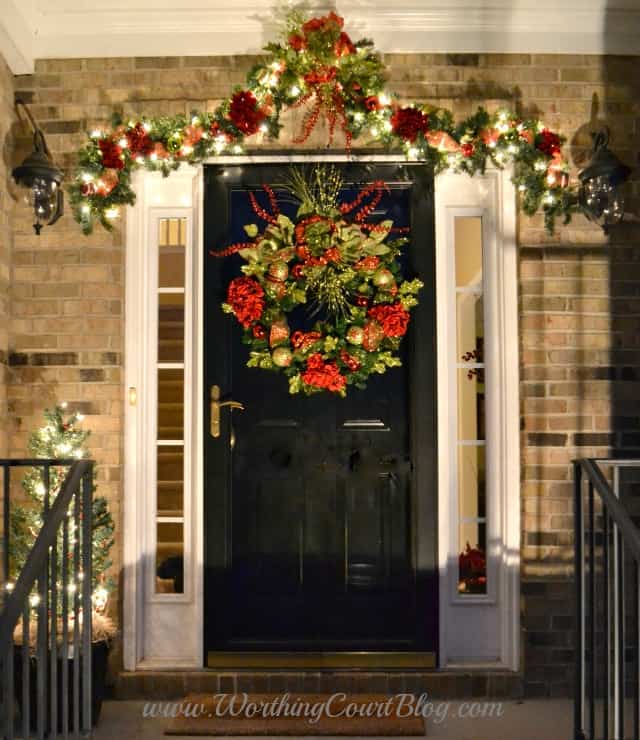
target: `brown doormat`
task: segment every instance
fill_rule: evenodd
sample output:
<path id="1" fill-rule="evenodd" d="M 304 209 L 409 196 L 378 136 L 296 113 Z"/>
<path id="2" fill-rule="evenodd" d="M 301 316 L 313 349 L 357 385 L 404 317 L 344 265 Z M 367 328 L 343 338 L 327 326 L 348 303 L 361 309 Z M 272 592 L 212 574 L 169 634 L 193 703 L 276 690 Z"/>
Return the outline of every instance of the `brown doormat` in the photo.
<path id="1" fill-rule="evenodd" d="M 176 704 L 177 713 L 165 730 L 165 735 L 222 736 L 248 736 L 255 735 L 288 736 L 425 736 L 424 720 L 416 710 L 416 704 L 410 705 L 400 697 L 374 694 L 238 694 L 192 694 Z"/>

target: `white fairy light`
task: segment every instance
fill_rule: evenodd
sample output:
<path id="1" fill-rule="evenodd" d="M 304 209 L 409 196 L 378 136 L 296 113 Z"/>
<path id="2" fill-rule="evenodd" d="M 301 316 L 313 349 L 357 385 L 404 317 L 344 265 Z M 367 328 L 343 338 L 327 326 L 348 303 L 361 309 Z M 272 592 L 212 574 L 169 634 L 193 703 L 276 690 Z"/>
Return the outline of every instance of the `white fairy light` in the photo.
<path id="1" fill-rule="evenodd" d="M 380 94 L 378 99 L 380 104 L 383 106 L 387 106 L 391 104 L 391 99 L 389 95 L 385 93 L 381 93 L 383 94 Z"/>
<path id="2" fill-rule="evenodd" d="M 118 143 L 120 147 L 124 148 L 128 147 L 128 140 L 125 138 L 123 138 L 119 140 Z"/>
<path id="3" fill-rule="evenodd" d="M 16 585 L 12 582 L 7 582 L 4 587 L 7 592 L 11 592 L 14 590 L 15 586 Z"/>
<path id="4" fill-rule="evenodd" d="M 65 409 L 67 408 L 68 404 L 66 401 L 64 401 L 60 403 L 60 408 Z"/>
<path id="5" fill-rule="evenodd" d="M 29 599 L 30 603 L 33 608 L 37 607 L 40 603 L 40 597 L 38 594 L 34 594 Z"/>
<path id="6" fill-rule="evenodd" d="M 72 594 L 76 593 L 77 589 L 77 587 L 75 583 L 70 583 L 68 586 L 68 591 L 71 595 Z"/>
<path id="7" fill-rule="evenodd" d="M 301 91 L 298 85 L 294 85 L 290 88 L 289 93 L 291 97 L 297 97 L 300 93 Z"/>
<path id="8" fill-rule="evenodd" d="M 551 205 L 555 203 L 555 198 L 552 193 L 547 193 L 544 198 L 544 203 L 548 205 Z"/>
<path id="9" fill-rule="evenodd" d="M 233 153 L 236 154 L 241 154 L 243 151 L 242 147 L 239 145 L 235 145 L 233 148 Z"/>
<path id="10" fill-rule="evenodd" d="M 104 587 L 98 586 L 94 591 L 92 597 L 92 601 L 95 612 L 102 613 L 105 609 L 108 601 L 109 593 Z"/>
<path id="11" fill-rule="evenodd" d="M 497 142 L 493 139 L 488 142 L 488 147 L 494 149 L 492 148 L 496 148 L 497 144 Z"/>
<path id="12" fill-rule="evenodd" d="M 76 419 L 79 421 L 83 421 L 85 417 L 82 413 L 76 413 Z"/>
<path id="13" fill-rule="evenodd" d="M 111 207 L 105 211 L 105 217 L 110 220 L 112 220 L 118 218 L 120 214 L 119 209 L 116 207 Z"/>
<path id="14" fill-rule="evenodd" d="M 538 132 L 539 132 L 543 131 L 546 127 L 545 124 L 543 124 L 541 120 L 537 124 L 537 128 Z"/>
<path id="15" fill-rule="evenodd" d="M 143 122 L 143 129 L 144 129 L 146 133 L 148 133 L 152 130 L 152 126 L 151 124 L 147 122 Z"/>
<path id="16" fill-rule="evenodd" d="M 518 151 L 518 149 L 516 145 L 515 144 L 511 144 L 507 147 L 507 151 L 511 154 L 516 154 Z"/>
<path id="17" fill-rule="evenodd" d="M 199 125 L 200 121 L 199 117 L 197 116 L 193 116 L 191 120 L 191 124 L 194 126 L 195 126 Z"/>
<path id="18" fill-rule="evenodd" d="M 542 160 L 537 160 L 534 164 L 534 169 L 539 172 L 541 172 L 546 171 L 547 167 L 546 161 Z"/>
<path id="19" fill-rule="evenodd" d="M 409 147 L 407 151 L 407 155 L 409 159 L 414 160 L 418 159 L 419 152 L 418 148 L 414 147 Z"/>
<path id="20" fill-rule="evenodd" d="M 391 132 L 393 128 L 391 123 L 389 122 L 391 121 L 385 121 L 383 124 L 383 129 L 387 132 Z"/>
<path id="21" fill-rule="evenodd" d="M 81 212 L 84 214 L 89 214 L 91 209 L 89 205 L 85 204 L 81 206 Z"/>
<path id="22" fill-rule="evenodd" d="M 193 147 L 189 145 L 184 145 L 182 148 L 182 150 L 183 154 L 187 155 L 193 152 Z"/>
<path id="23" fill-rule="evenodd" d="M 156 161 L 158 158 L 158 156 L 156 152 L 152 152 L 150 155 L 150 160 L 152 161 Z"/>
<path id="24" fill-rule="evenodd" d="M 260 125 L 259 130 L 262 133 L 267 133 L 268 131 L 269 130 L 267 125 L 263 123 L 263 124 Z"/>
<path id="25" fill-rule="evenodd" d="M 354 115 L 354 121 L 358 122 L 359 123 L 363 121 L 364 119 L 364 115 L 361 111 L 357 111 Z"/>
<path id="26" fill-rule="evenodd" d="M 520 192 L 524 192 L 528 189 L 527 188 L 524 184 L 520 184 L 518 187 L 518 189 Z"/>
<path id="27" fill-rule="evenodd" d="M 499 123 L 496 125 L 496 129 L 501 133 L 505 133 L 509 130 L 509 126 L 505 123 Z"/>
<path id="28" fill-rule="evenodd" d="M 144 157 L 140 155 L 137 155 L 135 159 L 135 161 L 139 164 L 143 164 L 144 162 Z"/>
<path id="29" fill-rule="evenodd" d="M 93 181 L 94 177 L 89 173 L 82 173 L 81 178 L 83 182 L 88 183 L 92 181 Z"/>
<path id="30" fill-rule="evenodd" d="M 371 136 L 375 138 L 379 135 L 379 131 L 376 127 L 372 127 L 370 130 L 370 132 Z"/>
<path id="31" fill-rule="evenodd" d="M 94 129 L 91 133 L 90 136 L 91 138 L 96 139 L 102 138 L 102 131 L 98 129 Z"/>
<path id="32" fill-rule="evenodd" d="M 74 456 L 79 459 L 83 457 L 84 455 L 83 451 L 80 449 L 79 449 L 75 451 Z"/>
<path id="33" fill-rule="evenodd" d="M 35 491 L 36 489 L 36 494 L 40 496 L 44 496 L 46 492 L 46 488 L 42 482 L 39 482 L 36 486 Z"/>

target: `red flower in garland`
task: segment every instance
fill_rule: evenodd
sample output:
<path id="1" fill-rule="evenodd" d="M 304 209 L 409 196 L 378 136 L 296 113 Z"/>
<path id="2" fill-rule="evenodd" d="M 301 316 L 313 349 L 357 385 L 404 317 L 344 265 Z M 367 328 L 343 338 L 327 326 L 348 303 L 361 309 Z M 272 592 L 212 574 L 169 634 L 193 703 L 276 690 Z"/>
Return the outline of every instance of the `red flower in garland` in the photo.
<path id="1" fill-rule="evenodd" d="M 232 97 L 229 112 L 229 117 L 236 128 L 246 135 L 249 136 L 257 132 L 262 121 L 266 118 L 266 114 L 264 110 L 258 107 L 258 101 L 252 92 L 248 91 L 237 91 Z"/>
<path id="2" fill-rule="evenodd" d="M 560 152 L 561 150 L 561 141 L 558 135 L 546 128 L 539 133 L 539 134 L 536 140 L 536 147 L 541 151 L 551 157 Z"/>
<path id="3" fill-rule="evenodd" d="M 407 141 L 414 142 L 419 134 L 426 134 L 429 120 L 428 116 L 418 109 L 411 107 L 405 107 L 396 109 L 390 120 L 393 132 L 401 138 Z"/>
<path id="4" fill-rule="evenodd" d="M 302 31 L 306 37 L 310 33 L 332 31 L 338 31 L 342 29 L 344 25 L 344 19 L 336 14 L 335 12 L 331 11 L 328 15 L 311 19 L 302 25 Z"/>
<path id="5" fill-rule="evenodd" d="M 255 324 L 252 329 L 253 336 L 258 339 L 264 339 L 266 336 L 266 331 L 265 327 L 260 324 Z"/>
<path id="6" fill-rule="evenodd" d="M 122 148 L 117 143 L 110 139 L 99 139 L 98 144 L 102 154 L 102 163 L 105 168 L 111 168 L 120 170 L 124 168 L 124 161 L 121 156 L 122 154 Z"/>
<path id="7" fill-rule="evenodd" d="M 354 268 L 358 270 L 370 271 L 371 272 L 376 270 L 380 262 L 380 258 L 374 255 L 370 255 L 361 259 L 354 264 Z"/>
<path id="8" fill-rule="evenodd" d="M 334 51 L 337 57 L 347 56 L 356 52 L 356 48 L 347 33 L 342 32 L 334 45 Z"/>
<path id="9" fill-rule="evenodd" d="M 319 71 L 313 71 L 304 75 L 305 82 L 310 86 L 325 84 L 329 83 L 336 79 L 337 73 L 337 67 L 333 66 L 321 68 Z"/>
<path id="10" fill-rule="evenodd" d="M 133 128 L 129 129 L 126 133 L 129 149 L 132 156 L 148 156 L 154 149 L 154 143 L 141 123 L 137 123 Z"/>
<path id="11" fill-rule="evenodd" d="M 466 157 L 472 157 L 475 152 L 475 146 L 471 143 L 466 143 L 461 145 L 461 153 Z"/>
<path id="12" fill-rule="evenodd" d="M 260 319 L 265 308 L 264 291 L 260 284 L 250 277 L 241 277 L 233 279 L 228 287 L 227 300 L 240 324 L 246 329 L 254 322 Z"/>
<path id="13" fill-rule="evenodd" d="M 298 34 L 291 34 L 288 39 L 289 46 L 297 52 L 301 52 L 308 46 L 304 37 Z"/>
<path id="14" fill-rule="evenodd" d="M 294 332 L 291 338 L 291 343 L 294 349 L 300 349 L 304 351 L 308 350 L 313 344 L 322 338 L 321 332 L 304 332 L 297 330 L 299 331 Z"/>
<path id="15" fill-rule="evenodd" d="M 371 308 L 367 313 L 368 316 L 376 321 L 381 325 L 385 335 L 389 337 L 398 337 L 402 336 L 406 333 L 408 326 L 410 317 L 409 312 L 404 309 L 400 303 L 390 304 L 386 304 L 378 305 Z"/>
<path id="16" fill-rule="evenodd" d="M 335 362 L 324 362 L 320 353 L 315 353 L 307 359 L 307 369 L 301 375 L 302 379 L 305 384 L 335 392 L 340 392 L 346 387 L 346 379 L 340 372 Z"/>
<path id="17" fill-rule="evenodd" d="M 364 105 L 367 110 L 373 112 L 380 110 L 382 106 L 381 105 L 377 96 L 367 96 L 364 101 Z"/>

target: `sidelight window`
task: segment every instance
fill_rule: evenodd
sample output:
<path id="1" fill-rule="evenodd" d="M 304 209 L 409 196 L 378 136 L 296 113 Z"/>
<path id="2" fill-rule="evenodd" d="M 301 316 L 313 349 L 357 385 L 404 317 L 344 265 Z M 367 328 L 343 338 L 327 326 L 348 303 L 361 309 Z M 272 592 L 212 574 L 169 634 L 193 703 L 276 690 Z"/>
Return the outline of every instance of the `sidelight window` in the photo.
<path id="1" fill-rule="evenodd" d="M 157 381 L 156 488 L 156 526 L 155 593 L 184 593 L 184 468 L 185 344 L 185 275 L 187 218 L 159 218 L 158 223 L 158 283 L 155 309 L 157 316 L 157 346 L 156 377 Z"/>
<path id="2" fill-rule="evenodd" d="M 485 426 L 485 381 L 484 346 L 485 328 L 484 313 L 482 219 L 476 216 L 455 218 L 456 371 L 457 399 L 457 427 L 456 456 L 458 491 L 459 560 L 458 591 L 462 595 L 487 593 L 486 555 L 487 541 Z"/>

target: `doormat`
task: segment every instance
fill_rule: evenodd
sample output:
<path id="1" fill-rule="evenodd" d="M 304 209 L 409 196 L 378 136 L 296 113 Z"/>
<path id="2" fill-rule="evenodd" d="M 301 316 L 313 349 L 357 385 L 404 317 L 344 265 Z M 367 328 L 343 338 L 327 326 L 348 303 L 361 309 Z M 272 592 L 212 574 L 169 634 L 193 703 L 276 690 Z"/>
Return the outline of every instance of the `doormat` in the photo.
<path id="1" fill-rule="evenodd" d="M 165 731 L 165 735 L 209 736 L 425 736 L 424 720 L 414 709 L 414 705 L 403 703 L 401 697 L 378 694 L 249 694 L 237 693 L 233 694 L 190 694 L 181 702 L 176 702 L 174 715 Z"/>

